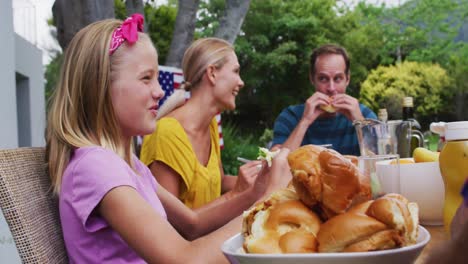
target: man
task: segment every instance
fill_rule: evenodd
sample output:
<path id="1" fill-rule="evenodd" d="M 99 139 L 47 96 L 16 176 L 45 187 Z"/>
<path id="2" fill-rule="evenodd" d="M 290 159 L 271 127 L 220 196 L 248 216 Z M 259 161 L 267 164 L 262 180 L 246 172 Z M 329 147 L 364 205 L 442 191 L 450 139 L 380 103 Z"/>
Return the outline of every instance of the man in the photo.
<path id="1" fill-rule="evenodd" d="M 377 118 L 375 114 L 367 107 L 359 103 L 357 99 L 350 96 L 345 93 L 350 80 L 350 61 L 345 49 L 335 45 L 328 44 L 315 49 L 311 55 L 310 62 L 309 78 L 312 85 L 316 88 L 316 92 L 306 100 L 305 104 L 290 106 L 284 109 L 275 121 L 274 127 L 273 150 L 282 145 L 292 150 L 306 144 L 331 144 L 332 148 L 343 154 L 352 155 L 360 155 L 359 147 L 355 129 L 352 124 L 354 120 L 361 120 L 365 118 Z"/>

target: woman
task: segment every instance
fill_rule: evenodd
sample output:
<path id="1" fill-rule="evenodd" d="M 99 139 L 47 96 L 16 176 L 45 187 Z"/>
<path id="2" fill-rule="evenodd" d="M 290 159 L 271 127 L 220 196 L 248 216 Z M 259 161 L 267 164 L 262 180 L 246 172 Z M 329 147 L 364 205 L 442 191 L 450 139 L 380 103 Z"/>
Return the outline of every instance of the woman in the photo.
<path id="1" fill-rule="evenodd" d="M 240 67 L 237 57 L 231 44 L 221 39 L 215 38 L 204 38 L 196 41 L 185 52 L 182 64 L 185 81 L 180 89 L 170 97 L 162 108 L 159 116 L 163 116 L 157 123 L 157 129 L 152 135 L 145 137 L 140 158 L 150 169 L 161 185 L 177 197 L 189 207 L 200 210 L 219 205 L 225 206 L 227 215 L 240 207 L 229 200 L 240 194 L 246 189 L 250 188 L 259 170 L 260 162 L 254 161 L 241 166 L 237 177 L 224 175 L 219 144 L 218 128 L 215 116 L 225 110 L 235 110 L 235 98 L 244 85 L 240 75 Z M 191 96 L 185 103 L 184 92 L 190 90 Z"/>

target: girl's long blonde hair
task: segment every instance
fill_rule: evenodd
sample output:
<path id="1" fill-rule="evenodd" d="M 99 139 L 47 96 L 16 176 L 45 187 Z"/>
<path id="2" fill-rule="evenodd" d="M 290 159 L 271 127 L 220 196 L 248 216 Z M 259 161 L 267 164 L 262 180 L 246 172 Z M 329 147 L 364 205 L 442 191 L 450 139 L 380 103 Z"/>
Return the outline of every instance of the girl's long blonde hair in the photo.
<path id="1" fill-rule="evenodd" d="M 122 52 L 120 47 L 110 57 L 109 50 L 112 32 L 123 22 L 115 19 L 108 19 L 91 24 L 79 31 L 74 37 L 65 51 L 59 79 L 56 88 L 52 97 L 48 115 L 46 134 L 46 159 L 54 193 L 59 194 L 64 171 L 69 162 L 73 150 L 80 147 L 91 146 L 100 146 L 114 151 L 133 167 L 132 156 L 132 145 L 122 141 L 120 129 L 115 115 L 110 92 L 111 76 L 114 67 L 118 66 Z M 139 33 L 140 36 L 145 34 Z"/>
<path id="2" fill-rule="evenodd" d="M 230 43 L 222 39 L 216 38 L 201 38 L 191 44 L 184 54 L 182 64 L 182 69 L 184 77 L 184 82 L 179 89 L 172 94 L 161 108 L 158 114 L 158 119 L 166 115 L 185 102 L 184 92 L 196 89 L 202 79 L 203 75 L 211 64 L 212 65 L 219 69 L 227 62 L 227 57 L 234 49 Z"/>

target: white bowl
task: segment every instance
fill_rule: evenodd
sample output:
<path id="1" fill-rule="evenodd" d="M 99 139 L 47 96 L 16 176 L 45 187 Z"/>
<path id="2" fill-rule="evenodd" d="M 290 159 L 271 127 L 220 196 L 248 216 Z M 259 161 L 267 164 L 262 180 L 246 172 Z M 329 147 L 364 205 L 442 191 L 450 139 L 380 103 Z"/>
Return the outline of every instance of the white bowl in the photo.
<path id="1" fill-rule="evenodd" d="M 400 193 L 412 202 L 416 202 L 419 207 L 419 213 L 420 223 L 424 225 L 443 225 L 443 213 L 444 199 L 445 192 L 443 179 L 440 173 L 439 162 L 423 162 L 425 163 L 404 164 L 400 164 Z"/>
<path id="2" fill-rule="evenodd" d="M 419 233 L 417 241 L 415 245 L 394 249 L 367 252 L 345 253 L 318 253 L 296 254 L 250 254 L 244 253 L 242 249 L 243 239 L 242 234 L 238 234 L 225 241 L 221 248 L 225 255 L 232 264 L 248 263 L 253 264 L 312 264 L 316 263 L 325 264 L 367 264 L 376 263 L 380 264 L 409 263 L 413 263 L 419 255 L 424 247 L 430 241 L 430 233 L 424 228 L 419 225 Z"/>

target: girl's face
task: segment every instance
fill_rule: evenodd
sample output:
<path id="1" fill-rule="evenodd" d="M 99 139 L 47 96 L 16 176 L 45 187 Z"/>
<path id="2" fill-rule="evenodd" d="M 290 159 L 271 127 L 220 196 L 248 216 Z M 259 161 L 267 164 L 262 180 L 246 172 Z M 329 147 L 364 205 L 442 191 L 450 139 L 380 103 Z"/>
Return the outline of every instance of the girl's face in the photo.
<path id="1" fill-rule="evenodd" d="M 120 63 L 112 74 L 111 93 L 112 101 L 115 112 L 124 137 L 128 137 L 152 133 L 155 128 L 155 124 L 159 100 L 163 97 L 164 93 L 158 81 L 158 63 L 157 52 L 148 39 L 143 39 L 131 46 L 125 46 L 125 49 L 121 51 Z"/>
<path id="2" fill-rule="evenodd" d="M 234 110 L 236 106 L 235 101 L 236 97 L 241 89 L 244 87 L 244 83 L 240 76 L 240 66 L 236 55 L 233 50 L 226 58 L 226 62 L 221 68 L 214 71 L 216 82 L 214 90 L 214 94 L 217 100 L 220 104 L 220 110 Z"/>

